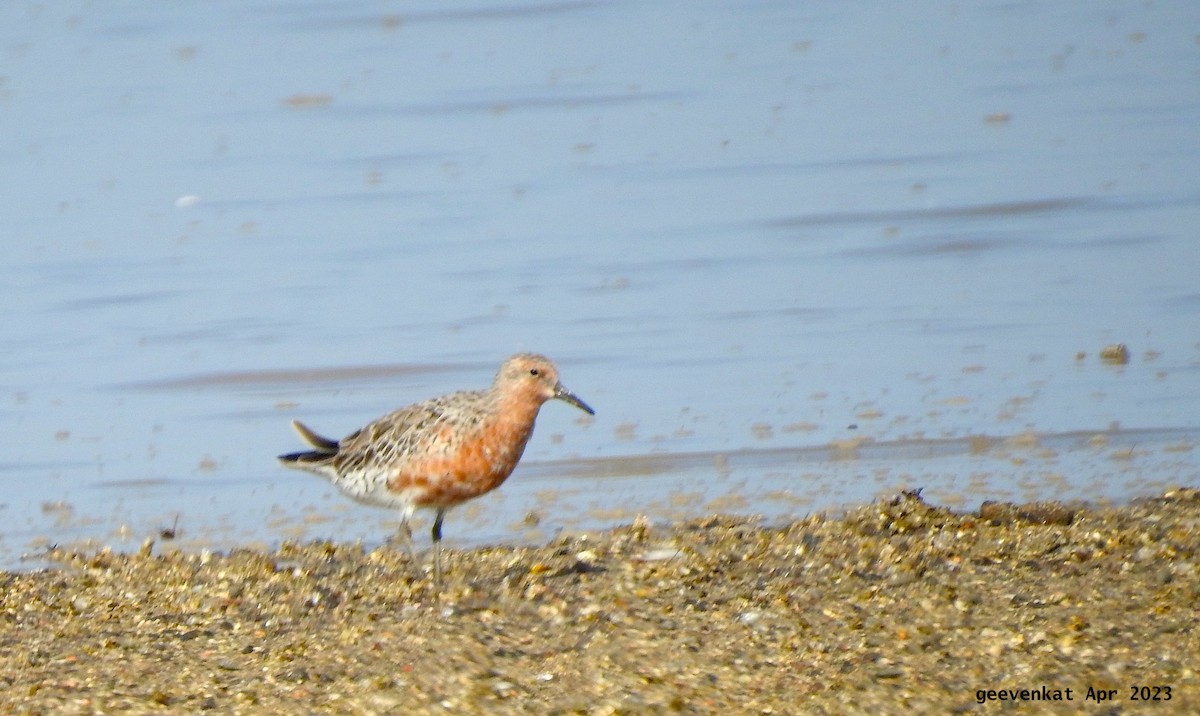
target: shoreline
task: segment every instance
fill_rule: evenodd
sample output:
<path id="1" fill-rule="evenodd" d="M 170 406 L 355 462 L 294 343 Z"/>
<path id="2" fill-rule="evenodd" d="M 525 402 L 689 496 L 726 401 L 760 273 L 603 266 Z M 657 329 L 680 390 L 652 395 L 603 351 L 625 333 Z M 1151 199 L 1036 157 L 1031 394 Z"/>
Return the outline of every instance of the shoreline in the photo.
<path id="1" fill-rule="evenodd" d="M 1 709 L 15 713 L 212 711 L 226 713 L 359 713 L 477 711 L 508 713 L 790 712 L 825 713 L 956 712 L 1033 704 L 1040 712 L 1073 713 L 1102 704 L 1123 713 L 1200 711 L 1200 633 L 1193 627 L 1200 598 L 1200 490 L 1177 488 L 1118 507 L 986 504 L 974 513 L 950 512 L 908 492 L 830 517 L 818 514 L 777 526 L 761 527 L 753 519 L 714 517 L 658 527 L 641 520 L 613 530 L 559 538 L 544 546 L 446 549 L 446 584 L 438 591 L 403 549 L 322 543 L 286 544 L 276 551 L 91 553 L 54 552 L 52 570 L 0 572 Z"/>

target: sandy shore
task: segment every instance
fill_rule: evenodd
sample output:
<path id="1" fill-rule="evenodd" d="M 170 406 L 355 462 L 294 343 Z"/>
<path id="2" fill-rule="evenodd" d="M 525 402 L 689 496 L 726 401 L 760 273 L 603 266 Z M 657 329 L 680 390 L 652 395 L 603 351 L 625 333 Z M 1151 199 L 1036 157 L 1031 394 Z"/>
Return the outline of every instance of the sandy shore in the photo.
<path id="1" fill-rule="evenodd" d="M 448 552 L 449 579 L 439 593 L 403 550 L 320 544 L 282 547 L 277 553 L 183 554 L 164 543 L 135 555 L 54 553 L 57 570 L 0 574 L 0 709 L 7 713 L 446 713 L 944 713 L 1003 710 L 1024 713 L 1200 713 L 1200 491 L 1182 488 L 1121 508 L 990 505 L 973 514 L 955 514 L 906 494 L 835 518 L 816 516 L 781 527 L 763 528 L 748 520 L 718 518 L 664 527 L 636 524 L 616 531 L 564 538 L 542 548 L 491 548 Z"/>

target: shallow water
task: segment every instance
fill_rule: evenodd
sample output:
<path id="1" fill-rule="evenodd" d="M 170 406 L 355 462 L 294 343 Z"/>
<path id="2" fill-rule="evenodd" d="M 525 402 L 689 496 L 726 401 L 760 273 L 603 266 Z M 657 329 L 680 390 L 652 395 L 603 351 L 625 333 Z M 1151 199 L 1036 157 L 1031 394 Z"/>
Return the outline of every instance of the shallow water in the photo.
<path id="1" fill-rule="evenodd" d="M 484 386 L 507 353 L 534 349 L 558 360 L 564 383 L 598 410 L 593 420 L 558 402 L 546 405 L 522 466 L 502 489 L 452 513 L 445 528 L 451 544 L 541 539 L 647 515 L 656 520 L 719 511 L 780 517 L 828 509 L 916 486 L 933 500 L 970 507 L 985 499 L 1127 499 L 1200 478 L 1200 236 L 1200 23 L 1188 2 L 1137 6 L 1082 1 L 1044 4 L 861 3 L 720 5 L 583 2 L 442 4 L 346 3 L 7 3 L 0 10 L 0 162 L 6 173 L 0 425 L 5 429 L 0 563 L 11 566 L 50 543 L 86 540 L 129 549 L 169 528 L 183 545 L 223 547 L 296 538 L 383 541 L 395 516 L 351 503 L 318 479 L 277 467 L 274 455 L 299 448 L 290 418 L 337 436 L 394 407 L 450 390 Z M 1120 341 L 1131 349 L 1126 365 L 1101 362 L 1098 351 Z"/>

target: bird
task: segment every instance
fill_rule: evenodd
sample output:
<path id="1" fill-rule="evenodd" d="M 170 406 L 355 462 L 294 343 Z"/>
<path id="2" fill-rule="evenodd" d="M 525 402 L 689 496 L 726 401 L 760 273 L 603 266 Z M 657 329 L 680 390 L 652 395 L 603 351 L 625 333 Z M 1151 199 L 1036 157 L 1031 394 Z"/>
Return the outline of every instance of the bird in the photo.
<path id="1" fill-rule="evenodd" d="M 412 546 L 410 520 L 418 508 L 432 509 L 436 512 L 431 531 L 435 583 L 442 584 L 440 546 L 444 516 L 451 508 L 496 489 L 512 474 L 531 436 L 541 405 L 552 399 L 561 400 L 593 416 L 595 411 L 560 383 L 556 365 L 544 355 L 522 352 L 505 359 L 488 389 L 455 392 L 403 407 L 379 418 L 338 441 L 322 436 L 295 419 L 291 426 L 312 449 L 278 456 L 283 466 L 321 475 L 346 495 L 362 503 L 400 510 L 400 533 Z"/>

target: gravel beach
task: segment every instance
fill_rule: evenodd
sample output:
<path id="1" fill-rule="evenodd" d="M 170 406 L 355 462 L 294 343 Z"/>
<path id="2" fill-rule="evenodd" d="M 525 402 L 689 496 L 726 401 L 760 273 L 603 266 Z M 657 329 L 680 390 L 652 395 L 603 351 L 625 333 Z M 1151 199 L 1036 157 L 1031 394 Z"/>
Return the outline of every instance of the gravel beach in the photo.
<path id="1" fill-rule="evenodd" d="M 1060 505 L 984 505 L 974 513 L 954 513 L 907 493 L 834 517 L 815 515 L 780 527 L 725 516 L 660 527 L 643 521 L 609 532 L 563 537 L 542 548 L 498 547 L 446 551 L 447 579 L 441 589 L 399 548 L 325 544 L 284 545 L 276 552 L 182 553 L 163 541 L 134 554 L 53 552 L 55 569 L 0 573 L 0 711 L 7 713 L 485 713 L 618 714 L 643 713 L 1200 713 L 1200 554 L 1200 491 L 1178 487 L 1157 498 L 1113 508 Z"/>

